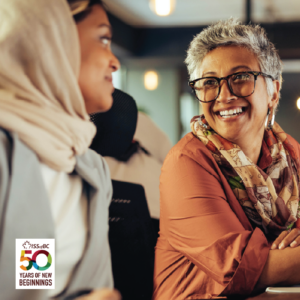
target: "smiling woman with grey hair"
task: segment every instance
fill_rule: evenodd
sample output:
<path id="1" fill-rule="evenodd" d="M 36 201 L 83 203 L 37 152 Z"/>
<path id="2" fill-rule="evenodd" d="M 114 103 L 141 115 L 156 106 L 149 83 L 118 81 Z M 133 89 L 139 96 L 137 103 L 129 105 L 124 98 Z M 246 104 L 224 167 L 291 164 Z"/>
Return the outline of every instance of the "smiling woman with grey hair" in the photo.
<path id="1" fill-rule="evenodd" d="M 160 236 L 157 243 L 154 282 L 154 299 L 193 299 L 235 295 L 247 295 L 273 285 L 292 285 L 300 283 L 300 272 L 295 272 L 300 266 L 300 213 L 299 208 L 300 146 L 292 137 L 285 133 L 274 120 L 280 95 L 282 64 L 274 46 L 267 38 L 264 30 L 258 25 L 243 25 L 232 18 L 210 26 L 195 37 L 189 47 L 186 61 L 191 80 L 189 84 L 201 103 L 204 115 L 194 117 L 191 122 L 192 133 L 187 134 L 169 153 L 163 165 L 161 177 L 161 205 Z"/>

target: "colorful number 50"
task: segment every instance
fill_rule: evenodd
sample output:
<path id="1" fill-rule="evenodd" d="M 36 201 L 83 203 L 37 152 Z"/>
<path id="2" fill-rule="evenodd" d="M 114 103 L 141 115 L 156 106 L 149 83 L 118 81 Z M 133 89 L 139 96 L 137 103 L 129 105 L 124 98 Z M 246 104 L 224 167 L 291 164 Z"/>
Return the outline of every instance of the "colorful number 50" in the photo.
<path id="1" fill-rule="evenodd" d="M 52 262 L 52 258 L 49 252 L 48 252 L 44 250 L 39 250 L 34 253 L 32 257 L 33 258 L 27 257 L 25 257 L 25 254 L 31 254 L 32 252 L 32 250 L 21 250 L 21 256 L 20 261 L 28 261 L 29 263 L 29 264 L 26 268 L 24 265 L 20 266 L 21 269 L 25 271 L 30 270 L 33 265 L 35 269 L 42 271 L 46 270 L 51 266 Z M 46 265 L 42 267 L 37 264 L 36 260 L 38 255 L 39 255 L 42 254 L 46 255 L 48 260 Z"/>

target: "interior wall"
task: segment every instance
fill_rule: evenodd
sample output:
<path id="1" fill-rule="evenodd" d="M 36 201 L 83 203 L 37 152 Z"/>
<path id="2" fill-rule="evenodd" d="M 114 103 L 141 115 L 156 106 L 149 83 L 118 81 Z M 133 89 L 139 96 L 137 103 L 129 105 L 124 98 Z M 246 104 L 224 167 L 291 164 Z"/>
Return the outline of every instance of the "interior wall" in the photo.
<path id="1" fill-rule="evenodd" d="M 289 134 L 299 142 L 300 142 L 300 110 L 297 108 L 296 103 L 297 100 L 300 96 L 300 73 L 283 73 L 283 84 L 281 94 L 281 98 L 279 103 L 278 112 L 275 118 L 275 120 L 282 128 L 285 132 Z"/>
<path id="2" fill-rule="evenodd" d="M 145 111 L 158 126 L 161 129 L 168 135 L 173 144 L 177 143 L 180 137 L 180 128 L 179 105 L 179 76 L 177 68 L 154 68 L 158 72 L 159 82 L 157 89 L 152 91 L 148 90 L 144 87 L 144 73 L 152 68 L 135 68 L 127 67 L 126 78 L 126 83 L 124 87 L 124 91 L 131 95 L 137 103 L 139 109 Z"/>

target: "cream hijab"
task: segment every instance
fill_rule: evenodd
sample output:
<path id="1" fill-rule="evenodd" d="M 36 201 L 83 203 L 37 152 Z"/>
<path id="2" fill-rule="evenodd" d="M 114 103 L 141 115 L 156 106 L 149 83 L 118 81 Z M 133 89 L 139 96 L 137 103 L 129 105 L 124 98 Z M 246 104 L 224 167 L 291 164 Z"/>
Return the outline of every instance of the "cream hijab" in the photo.
<path id="1" fill-rule="evenodd" d="M 75 155 L 81 155 L 87 150 L 96 131 L 95 126 L 89 121 L 84 102 L 77 80 L 80 68 L 80 47 L 76 27 L 69 7 L 66 0 L 0 0 L 0 127 L 12 132 L 16 132 L 22 141 L 37 154 L 39 160 L 55 170 L 69 172 L 73 170 L 76 162 Z"/>

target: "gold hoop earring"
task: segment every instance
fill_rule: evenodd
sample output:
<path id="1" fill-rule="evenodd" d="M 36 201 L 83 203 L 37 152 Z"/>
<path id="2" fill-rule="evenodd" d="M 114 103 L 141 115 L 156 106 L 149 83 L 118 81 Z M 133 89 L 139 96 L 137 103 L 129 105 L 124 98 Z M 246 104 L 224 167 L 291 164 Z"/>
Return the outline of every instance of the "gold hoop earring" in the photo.
<path id="1" fill-rule="evenodd" d="M 271 110 L 269 107 L 268 110 L 268 111 L 265 123 L 265 129 L 268 130 L 272 130 L 275 120 L 274 108 L 272 106 Z"/>

